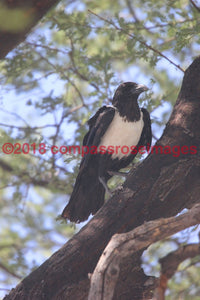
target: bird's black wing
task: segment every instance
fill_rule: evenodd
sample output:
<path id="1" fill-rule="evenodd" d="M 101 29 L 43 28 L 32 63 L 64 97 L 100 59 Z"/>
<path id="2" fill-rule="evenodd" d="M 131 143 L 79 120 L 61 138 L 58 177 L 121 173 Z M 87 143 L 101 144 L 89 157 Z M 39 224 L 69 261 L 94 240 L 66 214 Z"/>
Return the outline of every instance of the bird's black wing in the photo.
<path id="1" fill-rule="evenodd" d="M 152 138 L 151 121 L 149 113 L 145 108 L 141 108 L 142 114 L 143 112 L 143 117 L 144 125 L 140 140 L 138 144 L 138 145 L 142 146 L 146 146 L 147 151 L 151 146 Z"/>
<path id="2" fill-rule="evenodd" d="M 104 132 L 101 132 L 104 134 L 107 128 L 111 122 L 114 116 L 115 109 L 111 106 L 103 106 L 97 111 L 95 115 L 88 120 L 89 129 L 83 139 L 83 146 L 89 146 L 93 145 L 94 138 L 100 124 L 100 122 L 104 123 Z"/>
<path id="3" fill-rule="evenodd" d="M 111 106 L 102 106 L 96 113 L 93 117 L 89 119 L 88 123 L 89 127 L 89 131 L 86 134 L 83 140 L 83 146 L 90 148 L 85 151 L 89 150 L 89 153 L 84 156 L 81 162 L 81 163 L 80 167 L 85 166 L 86 166 L 88 161 L 89 161 L 91 155 L 93 155 L 94 154 L 90 154 L 90 150 L 92 150 L 92 146 L 97 148 L 99 146 L 101 139 L 105 133 L 113 119 L 115 114 L 115 108 Z"/>

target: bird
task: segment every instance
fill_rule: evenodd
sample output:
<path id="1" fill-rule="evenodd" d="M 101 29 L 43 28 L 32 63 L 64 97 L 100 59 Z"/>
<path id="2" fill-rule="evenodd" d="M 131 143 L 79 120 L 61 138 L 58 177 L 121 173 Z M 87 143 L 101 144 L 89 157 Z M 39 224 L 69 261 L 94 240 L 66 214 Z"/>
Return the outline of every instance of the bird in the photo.
<path id="1" fill-rule="evenodd" d="M 67 219 L 72 222 L 79 223 L 88 219 L 90 214 L 94 215 L 101 207 L 104 203 L 105 193 L 110 192 L 107 186 L 107 181 L 117 172 L 121 169 L 127 167 L 133 160 L 138 151 L 127 151 L 128 149 L 136 149 L 140 146 L 150 147 L 152 139 L 151 122 L 149 112 L 144 108 L 140 108 L 138 104 L 138 98 L 141 93 L 149 90 L 145 85 L 132 82 L 124 82 L 117 87 L 112 100 L 112 105 L 103 105 L 88 121 L 89 130 L 84 137 L 82 146 L 91 150 L 94 148 L 98 150 L 94 153 L 89 150 L 83 157 L 79 166 L 79 170 L 71 196 L 61 215 L 62 218 Z M 125 151 L 120 151 L 124 146 Z"/>

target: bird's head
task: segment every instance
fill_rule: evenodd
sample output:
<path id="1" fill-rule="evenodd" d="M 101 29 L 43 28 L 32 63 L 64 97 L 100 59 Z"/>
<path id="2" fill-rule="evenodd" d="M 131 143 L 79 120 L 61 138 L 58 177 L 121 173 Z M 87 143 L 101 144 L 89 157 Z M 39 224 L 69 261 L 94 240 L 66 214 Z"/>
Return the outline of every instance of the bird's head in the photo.
<path id="1" fill-rule="evenodd" d="M 148 89 L 145 85 L 139 84 L 132 82 L 126 82 L 119 85 L 119 86 L 115 92 L 112 103 L 113 103 L 114 107 L 117 103 L 118 102 L 123 102 L 131 100 L 137 100 L 139 95 L 143 92 L 148 90 Z"/>

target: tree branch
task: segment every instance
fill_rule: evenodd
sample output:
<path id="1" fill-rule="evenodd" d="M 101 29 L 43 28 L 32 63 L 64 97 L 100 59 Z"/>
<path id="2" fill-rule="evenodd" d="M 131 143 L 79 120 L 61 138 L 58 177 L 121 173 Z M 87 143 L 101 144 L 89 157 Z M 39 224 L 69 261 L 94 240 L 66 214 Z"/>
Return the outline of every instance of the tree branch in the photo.
<path id="1" fill-rule="evenodd" d="M 121 264 L 123 264 L 123 259 L 133 255 L 135 253 L 166 237 L 176 233 L 189 227 L 200 223 L 200 203 L 186 213 L 177 217 L 173 217 L 164 219 L 159 219 L 155 221 L 150 221 L 127 233 L 119 234 L 114 235 L 102 254 L 91 278 L 91 285 L 88 300 L 112 300 L 114 295 L 115 288 L 118 278 Z M 188 253 L 184 253 L 185 257 L 191 254 L 191 249 L 187 249 Z M 166 267 L 162 259 L 162 267 Z M 176 267 L 177 267 L 181 260 L 179 260 Z M 176 254 L 180 256 L 180 252 Z M 173 272 L 169 273 L 173 275 Z M 175 272 L 176 268 L 173 271 Z"/>
<path id="2" fill-rule="evenodd" d="M 22 10 L 25 17 L 23 26 L 17 31 L 14 25 L 8 29 L 0 28 L 0 46 L 1 44 L 0 53 L 0 59 L 4 58 L 9 52 L 25 39 L 28 33 L 47 12 L 51 8 L 59 2 L 59 0 L 34 0 L 36 1 L 28 0 L 22 0 L 16 1 L 4 0 L 2 5 L 7 12 L 14 12 L 17 8 Z M 10 20 L 11 26 L 12 24 L 12 20 Z"/>
<path id="3" fill-rule="evenodd" d="M 200 12 L 200 6 L 199 8 L 193 0 L 190 0 L 191 3 L 198 12 Z"/>
<path id="4" fill-rule="evenodd" d="M 19 275 L 13 271 L 9 270 L 9 268 L 7 268 L 4 264 L 0 263 L 0 269 L 4 270 L 6 272 L 10 275 L 16 278 L 21 280 L 22 278 L 23 277 Z"/>
<path id="5" fill-rule="evenodd" d="M 178 65 L 161 52 L 158 50 L 154 48 L 145 42 L 141 40 L 137 39 L 136 38 L 134 35 L 129 33 L 129 32 L 122 28 L 117 26 L 115 23 L 97 14 L 90 10 L 88 10 L 89 12 L 90 13 L 107 23 L 113 26 L 115 29 L 124 33 L 128 36 L 133 39 L 136 39 L 137 41 L 148 49 L 152 51 L 169 62 L 169 63 L 173 65 L 177 68 L 184 73 L 185 71 Z"/>
<path id="6" fill-rule="evenodd" d="M 200 245 L 198 244 L 190 244 L 183 246 L 174 251 L 170 253 L 166 256 L 160 259 L 159 261 L 161 265 L 161 273 L 158 287 L 156 288 L 154 296 L 155 300 L 164 300 L 165 298 L 165 292 L 167 287 L 167 283 L 170 278 L 175 274 L 180 263 L 189 258 L 192 258 L 200 254 Z"/>

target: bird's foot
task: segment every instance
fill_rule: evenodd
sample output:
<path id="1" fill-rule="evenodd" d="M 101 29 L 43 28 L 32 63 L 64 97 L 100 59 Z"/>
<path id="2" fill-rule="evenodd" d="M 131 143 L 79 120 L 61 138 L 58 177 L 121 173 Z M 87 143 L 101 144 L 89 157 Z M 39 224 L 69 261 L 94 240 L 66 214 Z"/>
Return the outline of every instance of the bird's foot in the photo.
<path id="1" fill-rule="evenodd" d="M 104 178 L 99 176 L 99 180 L 103 186 L 107 194 L 111 197 L 112 196 L 112 192 L 108 187 L 106 182 Z"/>

